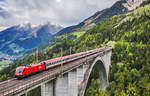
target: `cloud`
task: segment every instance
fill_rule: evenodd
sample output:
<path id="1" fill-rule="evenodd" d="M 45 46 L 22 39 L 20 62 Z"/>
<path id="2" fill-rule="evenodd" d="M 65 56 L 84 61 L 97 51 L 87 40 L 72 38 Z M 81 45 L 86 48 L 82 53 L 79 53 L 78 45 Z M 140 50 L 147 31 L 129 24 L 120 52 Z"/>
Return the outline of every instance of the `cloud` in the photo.
<path id="1" fill-rule="evenodd" d="M 64 26 L 68 26 L 72 25 L 77 24 L 83 20 L 94 14 L 94 13 L 110 6 L 118 0 L 0 0 L 0 27 L 5 27 L 20 24 L 24 23 L 29 22 L 32 24 L 37 25 L 45 23 L 49 21 L 55 24 L 63 25 Z"/>

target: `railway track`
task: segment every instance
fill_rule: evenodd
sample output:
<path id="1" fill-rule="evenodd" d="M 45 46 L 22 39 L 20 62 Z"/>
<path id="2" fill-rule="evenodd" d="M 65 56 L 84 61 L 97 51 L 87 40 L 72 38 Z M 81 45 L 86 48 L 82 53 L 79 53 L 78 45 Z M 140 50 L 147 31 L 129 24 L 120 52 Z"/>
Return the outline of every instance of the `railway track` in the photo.
<path id="1" fill-rule="evenodd" d="M 49 74 L 55 70 L 57 70 L 55 68 L 47 71 L 42 72 L 38 74 L 33 75 L 29 77 L 25 78 L 21 80 L 18 80 L 14 78 L 8 81 L 2 82 L 0 85 L 0 96 L 3 96 L 5 92 L 10 91 L 12 89 L 14 89 L 15 92 L 15 89 L 20 87 L 21 86 L 26 85 L 37 80 L 42 77 L 45 77 Z M 58 68 L 57 69 L 58 71 Z"/>

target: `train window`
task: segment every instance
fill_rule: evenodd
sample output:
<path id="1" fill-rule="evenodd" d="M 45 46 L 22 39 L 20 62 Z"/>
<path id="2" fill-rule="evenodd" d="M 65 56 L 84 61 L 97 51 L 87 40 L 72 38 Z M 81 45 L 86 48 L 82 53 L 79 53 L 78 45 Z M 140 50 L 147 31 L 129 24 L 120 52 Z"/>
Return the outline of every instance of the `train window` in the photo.
<path id="1" fill-rule="evenodd" d="M 16 70 L 16 72 L 21 73 L 22 71 L 22 69 L 20 68 Z"/>

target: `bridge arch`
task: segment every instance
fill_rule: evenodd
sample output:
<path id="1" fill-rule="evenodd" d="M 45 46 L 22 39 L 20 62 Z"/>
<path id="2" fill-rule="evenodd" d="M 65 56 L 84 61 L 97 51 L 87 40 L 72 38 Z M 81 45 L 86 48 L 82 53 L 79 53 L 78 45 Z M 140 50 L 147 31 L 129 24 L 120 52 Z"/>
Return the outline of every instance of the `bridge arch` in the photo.
<path id="1" fill-rule="evenodd" d="M 93 67 L 91 72 L 89 76 L 88 83 L 90 83 L 92 78 L 100 80 L 100 86 L 102 89 L 106 89 L 106 88 L 108 84 L 107 81 L 108 83 L 107 76 L 104 64 L 103 63 L 101 60 L 98 60 L 94 65 L 93 63 Z"/>
<path id="2" fill-rule="evenodd" d="M 90 79 L 94 77 L 95 79 L 99 79 L 101 83 L 100 85 L 102 89 L 106 89 L 106 88 L 108 84 L 108 78 L 107 74 L 108 76 L 106 69 L 105 65 L 106 67 L 106 65 L 104 61 L 101 57 L 97 57 L 92 64 L 92 65 L 89 71 L 88 81 L 87 84 L 90 80 Z"/>
<path id="3" fill-rule="evenodd" d="M 109 68 L 110 64 L 109 65 L 110 61 L 109 62 L 110 58 L 108 59 L 105 58 L 105 56 L 97 56 L 99 57 L 95 58 L 95 60 L 94 60 L 85 74 L 84 79 L 85 79 L 84 83 L 85 85 L 82 91 L 83 91 L 83 93 L 81 92 L 82 95 L 79 96 L 84 96 L 85 92 L 89 85 L 88 86 L 88 82 L 89 84 L 92 77 L 90 76 L 97 75 L 93 77 L 95 77 L 100 80 L 100 86 L 102 89 L 106 89 L 108 85 L 108 74 L 109 72 L 107 68 Z"/>

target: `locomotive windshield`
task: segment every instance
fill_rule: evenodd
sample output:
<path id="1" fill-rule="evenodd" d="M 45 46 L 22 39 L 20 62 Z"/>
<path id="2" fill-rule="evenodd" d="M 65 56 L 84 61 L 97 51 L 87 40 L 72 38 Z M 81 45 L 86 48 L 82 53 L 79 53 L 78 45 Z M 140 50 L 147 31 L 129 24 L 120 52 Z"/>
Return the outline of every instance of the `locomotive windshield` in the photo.
<path id="1" fill-rule="evenodd" d="M 16 72 L 21 73 L 22 71 L 21 67 L 20 69 L 19 67 L 16 71 Z"/>

